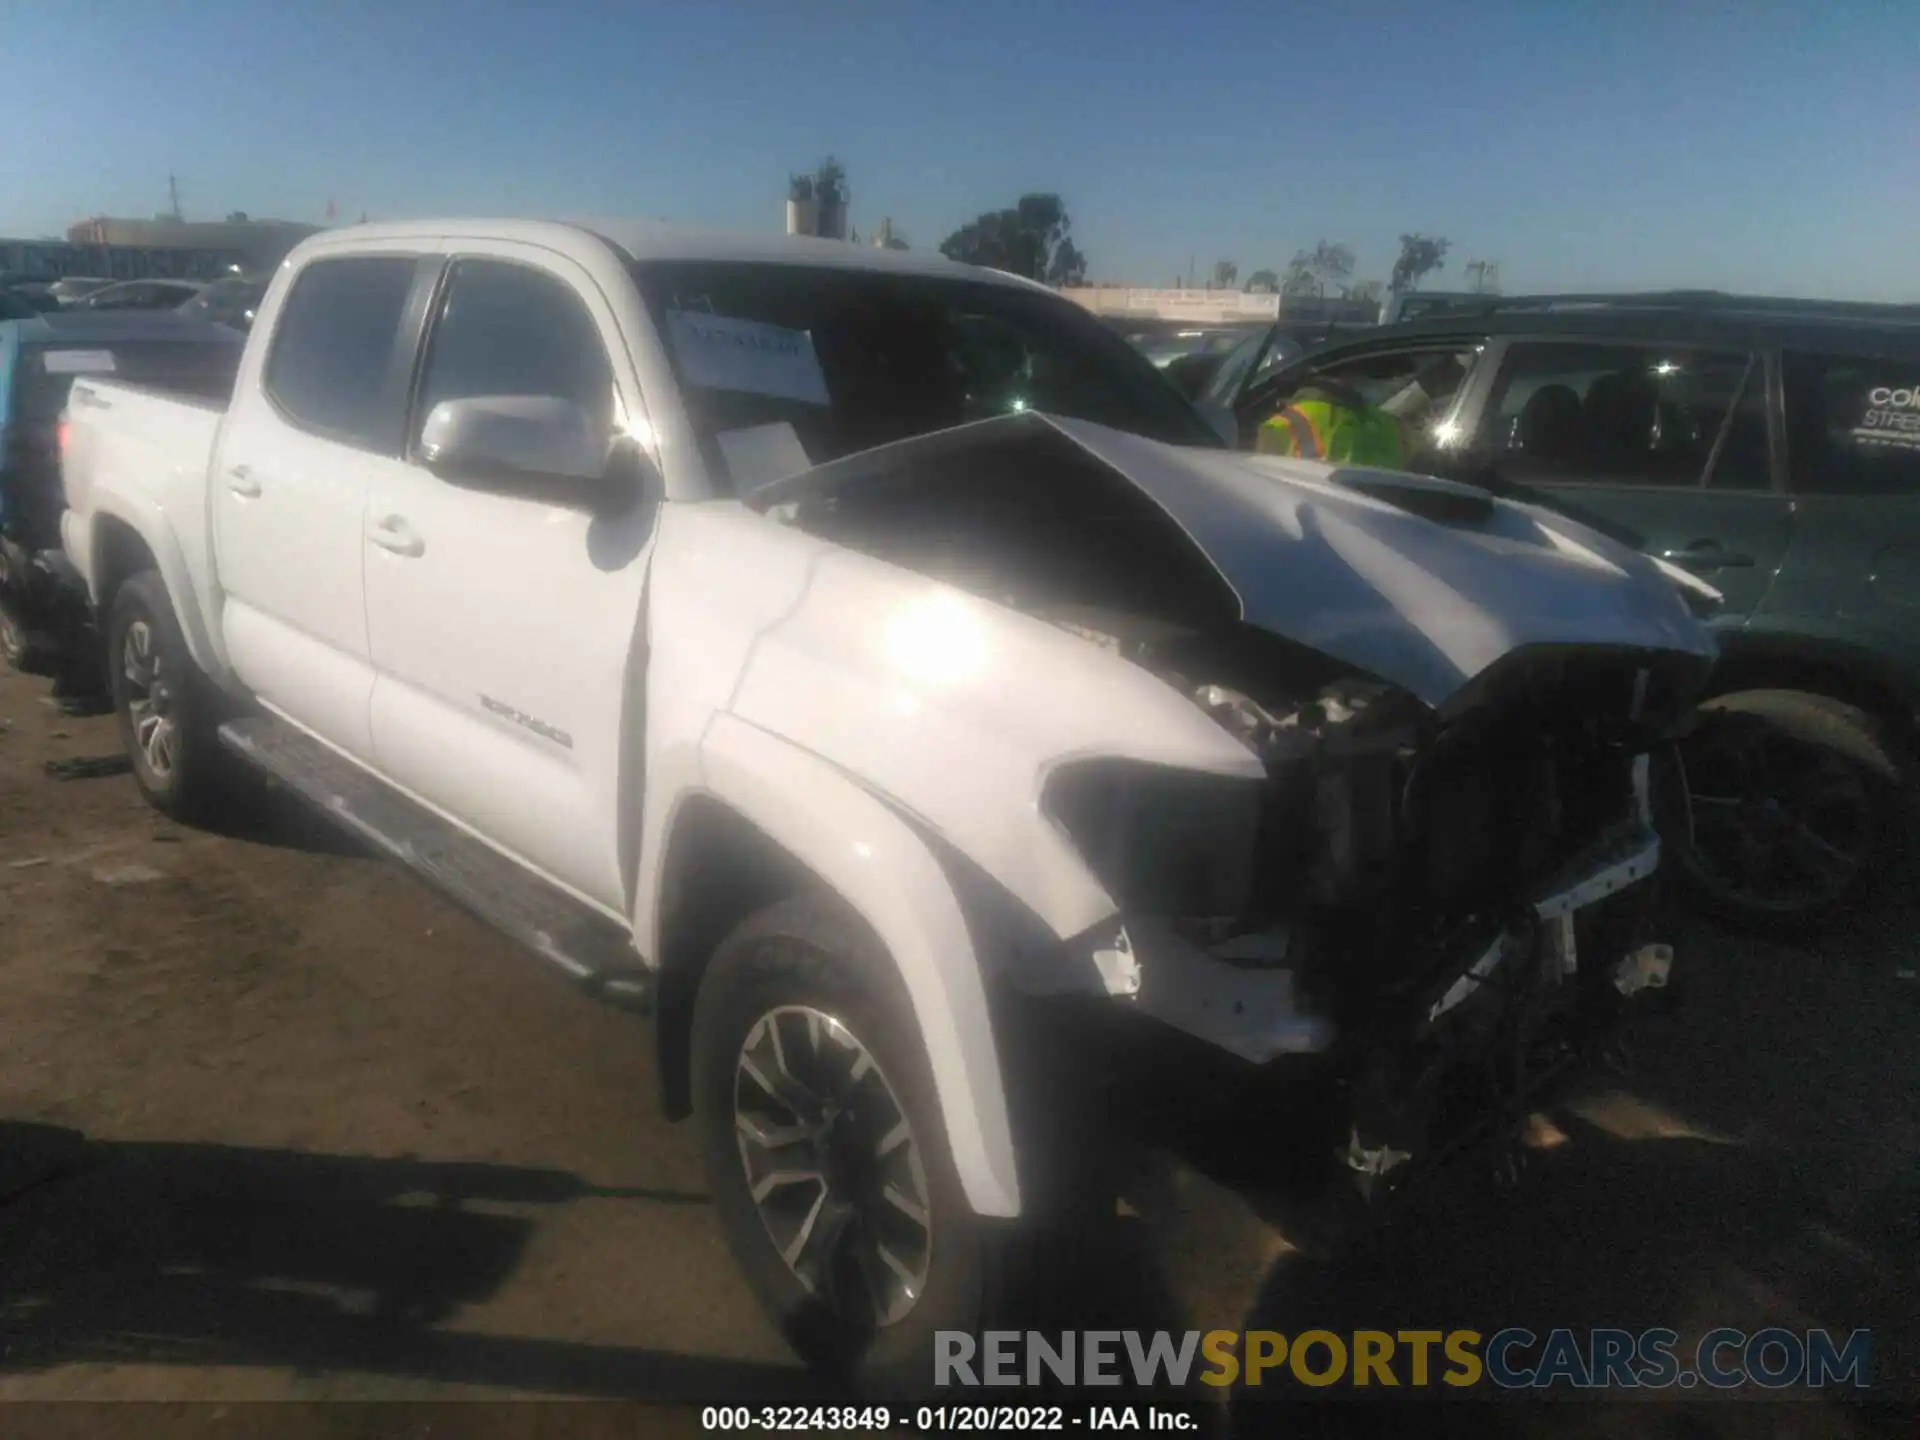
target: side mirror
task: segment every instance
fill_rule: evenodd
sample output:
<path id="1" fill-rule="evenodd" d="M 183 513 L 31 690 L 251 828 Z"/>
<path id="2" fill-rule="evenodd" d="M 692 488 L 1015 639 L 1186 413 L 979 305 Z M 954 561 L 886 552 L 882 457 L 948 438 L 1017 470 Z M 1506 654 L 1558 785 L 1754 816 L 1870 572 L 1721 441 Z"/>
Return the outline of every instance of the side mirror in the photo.
<path id="1" fill-rule="evenodd" d="M 578 504 L 585 500 L 597 509 L 616 499 L 612 436 L 574 402 L 550 395 L 505 395 L 462 398 L 440 402 L 430 411 L 421 433 L 419 456 L 429 469 L 447 480 Z"/>
<path id="2" fill-rule="evenodd" d="M 1231 407 L 1227 405 L 1203 400 L 1196 403 L 1196 408 L 1201 416 L 1229 448 L 1238 448 L 1239 442 L 1238 422 Z"/>

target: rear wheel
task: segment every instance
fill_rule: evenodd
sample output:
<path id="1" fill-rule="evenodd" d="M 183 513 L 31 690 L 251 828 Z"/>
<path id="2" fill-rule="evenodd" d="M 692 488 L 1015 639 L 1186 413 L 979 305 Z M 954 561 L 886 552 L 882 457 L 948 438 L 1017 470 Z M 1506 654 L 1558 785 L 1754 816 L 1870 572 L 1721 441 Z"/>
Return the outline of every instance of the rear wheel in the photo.
<path id="1" fill-rule="evenodd" d="M 949 1153 L 918 1028 L 891 961 L 859 918 L 828 897 L 804 897 L 779 903 L 748 920 L 721 945 L 701 981 L 693 1028 L 694 1095 L 711 1187 L 731 1248 L 758 1297 L 802 1357 L 875 1395 L 907 1397 L 931 1379 L 935 1330 L 980 1330 L 992 1291 L 989 1235 L 967 1204 Z"/>
<path id="2" fill-rule="evenodd" d="M 1679 746 L 1681 784 L 1675 790 L 1675 879 L 1696 906 L 1729 923 L 1756 928 L 1810 928 L 1863 901 L 1888 859 L 1902 810 L 1906 773 L 1902 755 L 1874 716 L 1829 697 L 1798 692 L 1764 691 L 1724 697 L 1702 707 L 1699 726 Z"/>
<path id="3" fill-rule="evenodd" d="M 31 628 L 14 599 L 0 594 L 0 656 L 10 668 L 23 674 L 42 675 L 50 673 L 55 657 L 54 650 L 45 637 Z"/>
<path id="4" fill-rule="evenodd" d="M 128 578 L 114 597 L 108 623 L 107 652 L 112 693 L 135 782 L 145 798 L 161 812 L 184 821 L 209 814 L 217 802 L 222 768 L 215 732 L 218 712 L 211 684 L 195 665 L 160 577 L 151 570 Z"/>

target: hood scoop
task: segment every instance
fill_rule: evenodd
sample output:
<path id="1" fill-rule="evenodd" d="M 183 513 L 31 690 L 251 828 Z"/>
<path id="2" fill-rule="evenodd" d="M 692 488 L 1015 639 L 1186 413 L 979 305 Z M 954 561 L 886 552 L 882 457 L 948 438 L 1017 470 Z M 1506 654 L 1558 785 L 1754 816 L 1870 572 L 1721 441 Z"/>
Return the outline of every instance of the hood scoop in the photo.
<path id="1" fill-rule="evenodd" d="M 1413 515 L 1445 525 L 1478 525 L 1492 521 L 1496 514 L 1494 498 L 1489 492 L 1469 485 L 1426 476 L 1363 468 L 1334 469 L 1329 478 L 1332 482 Z"/>

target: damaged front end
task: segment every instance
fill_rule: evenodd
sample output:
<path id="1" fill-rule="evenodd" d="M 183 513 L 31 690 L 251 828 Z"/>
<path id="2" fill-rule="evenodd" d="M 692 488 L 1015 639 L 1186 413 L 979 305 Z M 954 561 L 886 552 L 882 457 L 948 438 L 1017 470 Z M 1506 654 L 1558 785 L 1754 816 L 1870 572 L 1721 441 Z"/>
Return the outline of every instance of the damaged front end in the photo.
<path id="1" fill-rule="evenodd" d="M 985 641 L 978 676 L 938 700 L 951 714 L 1064 746 L 1039 757 L 1037 813 L 1075 852 L 1114 908 L 1090 929 L 1056 927 L 1080 986 L 1234 1061 L 1253 1080 L 1294 1075 L 1303 1059 L 1335 1084 L 1339 1161 L 1363 1191 L 1376 1192 L 1487 1128 L 1519 1119 L 1546 1084 L 1667 985 L 1672 955 L 1652 931 L 1651 884 L 1661 856 L 1648 799 L 1649 758 L 1684 722 L 1713 662 L 1712 642 L 1652 563 L 1573 523 L 1443 482 L 1175 449 L 1080 423 L 1029 415 L 929 437 L 796 476 L 751 501 L 813 535 L 979 597 L 1093 646 L 1174 692 L 1259 762 L 1204 770 L 1153 756 L 1122 713 L 1048 725 L 992 689 Z M 917 773 L 888 788 L 1016 896 L 1025 880 L 1015 847 L 961 794 Z M 878 727 L 857 763 L 878 778 L 893 752 Z M 815 743 L 856 764 L 852 743 L 821 732 Z M 1019 978 L 1041 994 L 1037 964 Z M 915 693 L 900 714 L 935 703 Z"/>
<path id="2" fill-rule="evenodd" d="M 1257 1067 L 1317 1055 L 1330 1066 L 1349 1115 L 1339 1157 L 1364 1194 L 1393 1185 L 1416 1159 L 1436 1158 L 1487 1131 L 1517 1123 L 1555 1077 L 1611 1041 L 1621 1021 L 1667 987 L 1672 953 L 1654 934 L 1651 902 L 1660 849 L 1647 798 L 1650 753 L 1686 714 L 1697 667 L 1632 653 L 1516 654 L 1449 720 L 1383 682 L 1342 678 L 1300 698 L 1179 672 L 1164 652 L 1136 645 L 1129 653 L 1177 685 L 1263 758 L 1265 784 L 1210 780 L 1093 760 L 1061 767 L 1044 802 L 1122 905 L 1111 934 L 1094 938 L 1096 952 L 1125 954 L 1136 973 L 1130 1004 Z"/>

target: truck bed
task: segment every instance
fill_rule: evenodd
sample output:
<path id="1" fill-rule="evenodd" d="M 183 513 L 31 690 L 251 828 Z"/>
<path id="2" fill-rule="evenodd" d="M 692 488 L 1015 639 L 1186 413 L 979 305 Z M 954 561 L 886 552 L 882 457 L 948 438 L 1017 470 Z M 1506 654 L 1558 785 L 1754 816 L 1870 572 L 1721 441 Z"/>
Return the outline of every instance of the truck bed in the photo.
<path id="1" fill-rule="evenodd" d="M 183 569 L 177 579 L 198 591 L 211 586 L 212 566 L 207 488 L 209 470 L 227 405 L 225 399 L 104 378 L 86 377 L 74 382 L 65 414 L 62 461 L 65 513 L 60 524 L 63 547 L 99 605 L 108 603 L 95 574 L 100 548 L 96 539 L 102 506 L 95 503 L 95 487 L 103 477 L 111 477 L 116 509 L 129 503 L 162 516 Z"/>
<path id="2" fill-rule="evenodd" d="M 184 484 L 201 497 L 219 426 L 227 407 L 227 400 L 158 386 L 88 377 L 75 382 L 68 402 L 62 464 L 67 505 L 73 510 L 88 513 L 95 478 L 110 472 L 122 481 L 133 481 L 163 504 L 181 499 L 179 488 Z"/>

